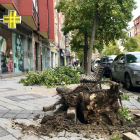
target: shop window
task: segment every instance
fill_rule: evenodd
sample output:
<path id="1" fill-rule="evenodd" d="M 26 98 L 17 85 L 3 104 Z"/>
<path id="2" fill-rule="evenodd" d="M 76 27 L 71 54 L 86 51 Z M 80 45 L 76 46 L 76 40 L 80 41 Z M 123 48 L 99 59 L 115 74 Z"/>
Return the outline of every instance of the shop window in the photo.
<path id="1" fill-rule="evenodd" d="M 13 72 L 13 56 L 12 49 L 12 45 L 9 45 L 6 40 L 6 39 L 1 36 L 0 37 L 0 44 L 1 48 L 0 46 L 1 56 L 1 65 L 2 73 L 9 73 Z"/>
<path id="2" fill-rule="evenodd" d="M 23 49 L 22 36 L 21 36 L 17 34 L 14 34 L 13 32 L 13 49 L 14 63 L 14 72 L 17 73 L 25 71 L 24 70 L 24 58 L 23 55 L 24 57 L 23 53 Z"/>

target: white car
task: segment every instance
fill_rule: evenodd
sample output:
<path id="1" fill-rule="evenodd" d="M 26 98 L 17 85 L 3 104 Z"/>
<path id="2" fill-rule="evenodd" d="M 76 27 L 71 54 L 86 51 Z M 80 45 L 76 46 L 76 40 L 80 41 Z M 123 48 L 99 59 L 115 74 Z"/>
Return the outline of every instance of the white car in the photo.
<path id="1" fill-rule="evenodd" d="M 99 59 L 95 59 L 95 60 L 91 65 L 91 71 L 93 71 L 94 73 L 94 71 L 99 64 L 100 66 L 101 60 Z"/>

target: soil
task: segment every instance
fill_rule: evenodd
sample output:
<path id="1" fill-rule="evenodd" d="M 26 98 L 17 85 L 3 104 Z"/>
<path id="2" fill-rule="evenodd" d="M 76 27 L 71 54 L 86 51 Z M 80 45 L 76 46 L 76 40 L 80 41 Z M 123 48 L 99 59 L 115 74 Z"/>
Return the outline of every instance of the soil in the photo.
<path id="1" fill-rule="evenodd" d="M 121 106 L 120 107 L 121 103 L 119 88 L 121 85 L 117 83 L 113 82 L 110 82 L 110 89 L 102 90 L 98 88 L 97 84 L 86 84 L 78 86 L 77 88 L 71 91 L 66 89 L 61 92 L 61 89 L 58 88 L 59 92 L 58 92 L 61 97 L 61 98 L 54 106 L 61 104 L 62 106 L 55 112 L 54 112 L 53 116 L 47 116 L 49 115 L 44 116 L 42 120 L 41 121 L 41 125 L 37 127 L 31 126 L 20 125 L 21 128 L 22 126 L 22 132 L 27 131 L 31 129 L 35 131 L 37 134 L 42 135 L 50 136 L 51 133 L 57 133 L 66 130 L 66 131 L 81 134 L 85 134 L 89 136 L 93 134 L 107 135 L 111 135 L 115 132 L 116 133 L 121 134 L 125 132 L 131 132 L 135 134 L 136 134 L 136 130 L 140 130 L 140 120 L 135 117 L 134 116 L 133 121 L 129 122 L 125 122 L 123 118 L 118 114 L 118 110 Z M 67 109 L 70 107 L 76 107 L 77 111 L 77 122 L 75 123 L 71 120 L 67 118 Z M 53 109 L 51 105 L 50 110 Z M 37 116 L 34 118 L 36 119 L 39 117 Z"/>

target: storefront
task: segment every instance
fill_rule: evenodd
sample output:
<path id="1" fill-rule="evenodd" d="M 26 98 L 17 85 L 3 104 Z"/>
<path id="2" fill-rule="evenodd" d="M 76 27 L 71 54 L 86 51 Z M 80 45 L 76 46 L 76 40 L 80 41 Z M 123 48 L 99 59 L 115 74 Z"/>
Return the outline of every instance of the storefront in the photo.
<path id="1" fill-rule="evenodd" d="M 64 66 L 64 62 L 65 52 L 63 49 L 60 49 L 60 66 Z"/>
<path id="2" fill-rule="evenodd" d="M 51 67 L 57 67 L 58 65 L 58 51 L 59 51 L 57 47 L 55 45 L 51 44 L 50 43 L 51 49 Z"/>
<path id="3" fill-rule="evenodd" d="M 0 29 L 0 74 L 3 76 L 9 74 L 17 74 L 33 70 L 33 56 L 32 43 L 32 39 L 25 35 L 24 35 L 17 31 L 12 31 L 5 26 L 3 24 Z"/>
<path id="4" fill-rule="evenodd" d="M 13 66 L 14 73 L 17 73 L 24 72 L 24 58 L 23 43 L 23 36 L 19 34 L 15 33 L 12 33 L 12 37 L 13 49 L 13 61 L 14 59 L 13 64 L 14 68 Z"/>
<path id="5" fill-rule="evenodd" d="M 11 52 L 13 52 L 12 48 L 13 50 L 12 45 L 12 32 L 7 29 L 3 27 L 1 27 L 0 32 L 0 73 L 5 74 L 12 73 L 14 71 L 13 68 L 13 53 Z"/>
<path id="6" fill-rule="evenodd" d="M 51 67 L 51 57 L 50 59 L 51 55 L 51 49 L 47 44 L 47 46 L 43 44 L 42 51 L 42 65 L 43 69 L 47 69 Z"/>

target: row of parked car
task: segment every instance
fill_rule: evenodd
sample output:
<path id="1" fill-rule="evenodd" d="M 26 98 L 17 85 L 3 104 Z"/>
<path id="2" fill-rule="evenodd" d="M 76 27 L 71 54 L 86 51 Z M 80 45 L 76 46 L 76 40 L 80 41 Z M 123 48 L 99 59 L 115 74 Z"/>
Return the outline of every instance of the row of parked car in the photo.
<path id="1" fill-rule="evenodd" d="M 140 87 L 140 52 L 130 52 L 128 53 L 123 53 L 117 56 L 113 55 L 108 56 L 104 56 L 100 59 L 98 59 L 92 60 L 91 69 L 94 73 L 94 71 L 98 65 L 103 65 L 108 66 L 105 68 L 104 75 L 107 76 L 109 75 L 111 81 L 117 81 L 125 84 L 127 89 L 130 90 L 134 87 Z"/>

